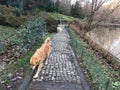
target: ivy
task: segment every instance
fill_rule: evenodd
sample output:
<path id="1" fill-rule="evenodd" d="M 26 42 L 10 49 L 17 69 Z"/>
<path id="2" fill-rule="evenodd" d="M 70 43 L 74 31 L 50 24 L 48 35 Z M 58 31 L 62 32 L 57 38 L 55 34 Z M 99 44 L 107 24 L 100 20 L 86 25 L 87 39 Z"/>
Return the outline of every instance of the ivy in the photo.
<path id="1" fill-rule="evenodd" d="M 32 46 L 36 44 L 38 42 L 42 41 L 43 39 L 43 38 L 47 32 L 46 29 L 46 24 L 43 19 L 39 17 L 40 18 L 34 18 L 36 17 L 33 18 L 28 22 L 24 25 L 26 26 L 22 26 L 22 28 L 18 31 L 18 35 L 20 39 L 21 39 L 23 44 L 22 49 L 23 50 L 27 50 Z"/>

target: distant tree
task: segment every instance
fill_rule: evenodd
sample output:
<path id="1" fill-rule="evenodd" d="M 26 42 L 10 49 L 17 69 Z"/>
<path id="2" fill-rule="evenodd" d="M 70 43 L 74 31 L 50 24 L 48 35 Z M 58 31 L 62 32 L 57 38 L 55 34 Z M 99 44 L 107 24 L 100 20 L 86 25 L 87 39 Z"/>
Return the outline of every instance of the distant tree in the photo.
<path id="1" fill-rule="evenodd" d="M 20 6 L 20 2 L 19 4 L 20 0 L 0 0 L 0 4 L 4 5 L 11 6 L 19 8 Z"/>
<path id="2" fill-rule="evenodd" d="M 71 0 L 60 0 L 59 5 L 60 14 L 61 13 L 67 15 L 71 14 L 70 13 L 71 4 Z"/>
<path id="3" fill-rule="evenodd" d="M 98 13 L 101 7 L 102 8 L 106 2 L 107 4 L 108 2 L 109 1 L 110 3 L 111 0 L 92 0 L 91 5 L 92 6 L 88 8 L 90 8 L 90 13 L 88 17 L 88 21 L 87 19 L 88 24 L 87 29 L 90 30 L 91 30 L 92 24 L 94 19 L 96 15 L 96 13 Z M 111 9 L 111 6 L 107 6 L 109 7 L 103 12 L 105 13 L 102 13 L 102 14 L 99 18 L 97 22 L 106 21 L 113 12 L 119 7 L 120 7 L 120 0 L 115 0 L 113 1 L 117 2 L 116 6 Z M 100 13 L 99 12 L 99 14 L 100 14 Z"/>
<path id="4" fill-rule="evenodd" d="M 83 11 L 82 13 L 82 8 L 79 3 L 80 2 L 76 1 L 75 5 L 72 5 L 70 13 L 72 16 L 80 18 L 84 18 Z"/>
<path id="5" fill-rule="evenodd" d="M 35 1 L 31 0 L 25 0 L 23 6 L 23 10 L 32 10 L 33 2 Z"/>
<path id="6" fill-rule="evenodd" d="M 102 6 L 106 1 L 107 3 L 107 0 L 98 0 L 100 1 L 96 0 L 92 0 L 91 5 L 92 6 L 88 8 L 90 8 L 90 13 L 88 17 L 88 21 L 87 19 L 88 24 L 87 29 L 90 30 L 91 30 L 91 26 L 94 19 L 95 14 Z"/>
<path id="7" fill-rule="evenodd" d="M 58 0 L 55 2 L 56 12 L 60 12 L 59 7 L 60 1 Z"/>
<path id="8" fill-rule="evenodd" d="M 115 15 L 113 16 L 111 15 L 115 14 L 115 10 L 116 11 L 118 12 L 120 8 L 120 0 L 116 0 L 116 2 L 112 2 L 108 5 L 106 7 L 102 6 L 104 7 L 100 9 L 99 12 L 95 17 L 95 20 L 97 17 L 97 22 L 94 24 L 98 24 L 100 22 L 104 22 L 104 24 L 107 20 L 108 21 L 112 19 L 115 19 Z M 97 16 L 98 14 L 98 18 Z M 116 14 L 116 16 L 117 16 L 117 15 Z"/>
<path id="9" fill-rule="evenodd" d="M 5 5 L 7 5 L 7 1 L 6 3 L 7 0 L 0 0 L 0 4 Z"/>
<path id="10" fill-rule="evenodd" d="M 45 8 L 44 9 L 49 12 L 52 12 L 56 11 L 56 8 L 54 3 L 50 0 L 48 0 L 45 4 Z"/>
<path id="11" fill-rule="evenodd" d="M 57 11 L 57 7 L 56 7 L 54 2 L 51 0 L 32 0 L 32 6 L 31 4 L 32 8 L 38 8 L 45 11 L 50 12 L 52 12 Z M 27 3 L 26 2 L 26 4 L 27 4 Z"/>

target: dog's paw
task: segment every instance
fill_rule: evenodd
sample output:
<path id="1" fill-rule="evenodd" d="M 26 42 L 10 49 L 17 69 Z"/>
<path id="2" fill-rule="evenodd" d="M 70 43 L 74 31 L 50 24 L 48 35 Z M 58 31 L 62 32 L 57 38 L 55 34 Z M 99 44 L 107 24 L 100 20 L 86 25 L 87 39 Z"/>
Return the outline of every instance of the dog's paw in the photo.
<path id="1" fill-rule="evenodd" d="M 48 61 L 46 61 L 45 63 L 47 66 L 48 62 Z"/>
<path id="2" fill-rule="evenodd" d="M 36 76 L 33 76 L 33 78 L 38 78 L 38 75 L 34 75 Z"/>
<path id="3" fill-rule="evenodd" d="M 44 63 L 47 65 L 48 63 L 49 62 Z"/>

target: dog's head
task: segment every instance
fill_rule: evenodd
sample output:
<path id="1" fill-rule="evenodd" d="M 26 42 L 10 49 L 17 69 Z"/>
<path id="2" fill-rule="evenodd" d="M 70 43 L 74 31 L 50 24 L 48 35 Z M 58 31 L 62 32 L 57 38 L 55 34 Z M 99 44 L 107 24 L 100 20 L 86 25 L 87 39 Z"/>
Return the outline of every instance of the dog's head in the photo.
<path id="1" fill-rule="evenodd" d="M 36 64 L 37 66 L 38 60 L 36 57 L 31 57 L 30 62 L 30 67 L 31 69 L 35 69 Z"/>
<path id="2" fill-rule="evenodd" d="M 47 37 L 47 40 L 46 38 L 45 43 L 50 43 L 50 41 L 51 41 L 49 37 Z"/>

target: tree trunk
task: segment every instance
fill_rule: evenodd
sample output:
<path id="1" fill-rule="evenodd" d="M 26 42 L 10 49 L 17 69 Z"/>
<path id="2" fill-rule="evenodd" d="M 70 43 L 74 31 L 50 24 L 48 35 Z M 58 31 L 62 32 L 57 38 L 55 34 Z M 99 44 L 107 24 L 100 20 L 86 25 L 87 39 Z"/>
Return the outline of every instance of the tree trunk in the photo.
<path id="1" fill-rule="evenodd" d="M 87 24 L 87 31 L 90 31 L 92 26 L 93 16 L 94 16 L 94 12 L 93 11 L 88 19 Z"/>

